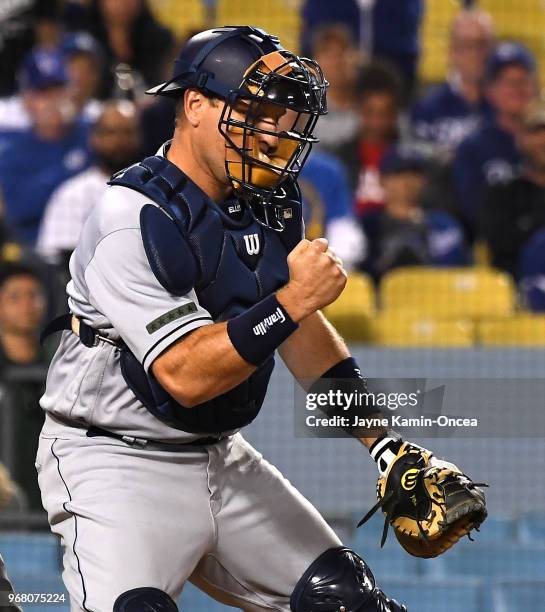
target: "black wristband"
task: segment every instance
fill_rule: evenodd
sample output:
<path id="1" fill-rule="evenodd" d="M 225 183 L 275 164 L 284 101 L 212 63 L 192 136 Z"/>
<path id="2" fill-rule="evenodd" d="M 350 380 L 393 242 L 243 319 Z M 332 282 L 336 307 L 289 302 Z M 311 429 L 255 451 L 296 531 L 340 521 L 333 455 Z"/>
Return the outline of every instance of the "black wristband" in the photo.
<path id="1" fill-rule="evenodd" d="M 351 435 L 358 435 L 362 434 L 362 428 L 352 425 L 357 419 L 374 418 L 380 418 L 380 408 L 375 405 L 373 393 L 369 393 L 366 379 L 362 375 L 361 370 L 353 357 L 349 357 L 334 365 L 312 384 L 308 393 L 325 394 L 332 394 L 334 398 L 340 392 L 344 397 L 352 396 L 354 400 L 347 409 L 337 404 L 321 406 L 322 411 L 329 417 L 333 416 L 346 418 L 351 425 L 342 426 L 342 429 Z"/>
<path id="2" fill-rule="evenodd" d="M 259 366 L 298 328 L 298 324 L 293 321 L 278 300 L 275 294 L 271 294 L 244 312 L 227 322 L 227 332 L 233 345 L 242 358 L 253 365 Z"/>
<path id="3" fill-rule="evenodd" d="M 331 379 L 357 379 L 364 380 L 359 367 L 357 363 L 353 357 L 348 357 L 333 366 L 323 374 L 322 374 L 320 378 Z"/>

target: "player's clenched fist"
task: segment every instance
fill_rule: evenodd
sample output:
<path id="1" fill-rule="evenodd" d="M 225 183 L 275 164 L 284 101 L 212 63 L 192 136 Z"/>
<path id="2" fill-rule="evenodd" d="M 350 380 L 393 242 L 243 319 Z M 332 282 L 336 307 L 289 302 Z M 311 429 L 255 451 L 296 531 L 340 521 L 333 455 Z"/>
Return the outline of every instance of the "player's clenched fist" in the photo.
<path id="1" fill-rule="evenodd" d="M 341 261 L 329 247 L 326 239 L 320 238 L 312 241 L 305 239 L 301 240 L 288 256 L 287 260 L 289 269 L 290 279 L 289 283 L 277 293 L 278 299 L 294 320 L 298 321 L 333 302 L 340 295 L 346 284 L 347 276 Z"/>

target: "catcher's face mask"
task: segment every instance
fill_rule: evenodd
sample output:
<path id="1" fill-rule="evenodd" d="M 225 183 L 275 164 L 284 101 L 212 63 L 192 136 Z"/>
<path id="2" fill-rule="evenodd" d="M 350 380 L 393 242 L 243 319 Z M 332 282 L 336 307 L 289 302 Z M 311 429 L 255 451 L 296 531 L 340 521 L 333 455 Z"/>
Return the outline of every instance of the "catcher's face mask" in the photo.
<path id="1" fill-rule="evenodd" d="M 273 230 L 282 231 L 284 227 L 283 215 L 285 195 L 281 184 L 289 178 L 295 179 L 301 170 L 313 144 L 317 141 L 314 130 L 318 117 L 326 113 L 326 102 L 325 95 L 327 84 L 318 65 L 311 60 L 303 59 L 284 51 L 276 51 L 263 56 L 247 70 L 240 88 L 232 93 L 224 107 L 219 123 L 219 128 L 226 141 L 226 167 L 227 175 L 236 190 L 244 196 L 257 221 Z"/>

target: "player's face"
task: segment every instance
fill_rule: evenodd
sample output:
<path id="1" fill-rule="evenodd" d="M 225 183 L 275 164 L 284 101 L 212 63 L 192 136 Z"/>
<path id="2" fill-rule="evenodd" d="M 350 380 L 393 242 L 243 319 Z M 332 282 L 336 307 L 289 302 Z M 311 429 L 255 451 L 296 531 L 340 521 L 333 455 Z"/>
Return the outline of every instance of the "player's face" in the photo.
<path id="1" fill-rule="evenodd" d="M 537 84 L 535 76 L 522 66 L 512 65 L 503 68 L 494 82 L 490 85 L 489 94 L 492 103 L 500 113 L 518 117 L 522 115 L 533 100 L 537 94 Z"/>
<path id="2" fill-rule="evenodd" d="M 276 152 L 279 142 L 278 137 L 274 135 L 282 131 L 287 131 L 291 128 L 291 124 L 295 119 L 295 113 L 275 104 L 265 103 L 257 105 L 251 105 L 241 100 L 233 112 L 233 118 L 245 122 L 250 126 L 256 128 L 255 135 L 261 153 L 270 157 Z"/>
<path id="3" fill-rule="evenodd" d="M 291 111 L 287 112 L 284 108 L 273 104 L 261 104 L 256 107 L 240 100 L 232 113 L 232 118 L 255 128 L 251 133 L 254 137 L 259 150 L 259 159 L 266 162 L 270 162 L 278 147 L 279 139 L 275 134 L 281 131 L 291 129 L 297 114 Z M 226 142 L 218 128 L 218 124 L 223 111 L 223 102 L 211 101 L 203 116 L 202 130 L 207 135 L 203 145 L 203 155 L 206 159 L 209 167 L 218 181 L 224 184 L 229 184 L 225 166 L 226 152 Z"/>
<path id="4" fill-rule="evenodd" d="M 31 276 L 13 276 L 6 281 L 0 290 L 0 328 L 4 333 L 23 334 L 36 333 L 43 319 L 45 308 L 45 300 L 39 283 Z"/>

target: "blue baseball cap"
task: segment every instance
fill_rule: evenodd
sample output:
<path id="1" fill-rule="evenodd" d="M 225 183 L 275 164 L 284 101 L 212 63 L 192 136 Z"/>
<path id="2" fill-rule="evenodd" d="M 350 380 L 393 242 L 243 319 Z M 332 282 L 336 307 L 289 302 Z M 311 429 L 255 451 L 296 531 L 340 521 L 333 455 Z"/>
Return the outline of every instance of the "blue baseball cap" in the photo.
<path id="1" fill-rule="evenodd" d="M 64 57 L 61 52 L 57 50 L 37 50 L 29 53 L 24 59 L 21 66 L 19 76 L 19 81 L 21 89 L 25 90 L 38 90 L 57 85 L 65 85 L 68 81 Z"/>
<path id="2" fill-rule="evenodd" d="M 492 81 L 496 79 L 501 71 L 507 66 L 516 65 L 525 69 L 529 72 L 535 72 L 536 68 L 536 61 L 533 55 L 528 48 L 521 44 L 516 42 L 503 42 L 498 44 L 487 59 L 485 74 L 487 80 Z"/>
<path id="3" fill-rule="evenodd" d="M 102 50 L 100 45 L 96 39 L 92 35 L 87 32 L 68 32 L 63 38 L 60 47 L 65 56 L 69 56 L 77 54 L 87 54 L 92 55 L 98 58 L 102 57 Z"/>
<path id="4" fill-rule="evenodd" d="M 428 167 L 428 158 L 423 152 L 414 146 L 402 145 L 397 145 L 389 149 L 385 154 L 380 164 L 380 174 L 385 175 L 397 174 L 404 172 L 413 172 L 424 173 Z"/>

